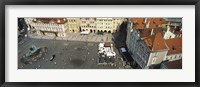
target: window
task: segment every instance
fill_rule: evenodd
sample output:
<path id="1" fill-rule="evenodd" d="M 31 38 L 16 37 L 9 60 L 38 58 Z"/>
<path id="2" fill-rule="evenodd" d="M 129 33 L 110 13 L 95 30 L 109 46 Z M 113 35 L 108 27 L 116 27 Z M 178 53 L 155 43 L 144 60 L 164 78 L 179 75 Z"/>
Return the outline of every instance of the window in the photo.
<path id="1" fill-rule="evenodd" d="M 169 58 L 172 59 L 172 57 Z"/>
<path id="2" fill-rule="evenodd" d="M 159 55 L 157 54 L 159 53 L 155 52 L 155 56 Z"/>
<path id="3" fill-rule="evenodd" d="M 155 56 L 152 61 L 152 64 L 155 64 L 157 59 Z"/>
<path id="4" fill-rule="evenodd" d="M 176 54 L 174 58 L 175 60 L 176 58 Z"/>
<path id="5" fill-rule="evenodd" d="M 171 39 L 171 36 L 168 38 Z"/>

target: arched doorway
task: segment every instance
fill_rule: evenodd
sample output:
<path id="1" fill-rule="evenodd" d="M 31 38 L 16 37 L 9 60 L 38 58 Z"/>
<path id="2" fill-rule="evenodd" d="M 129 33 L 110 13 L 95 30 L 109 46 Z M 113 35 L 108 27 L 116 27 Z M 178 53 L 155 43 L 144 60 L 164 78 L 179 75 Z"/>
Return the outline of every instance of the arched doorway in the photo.
<path id="1" fill-rule="evenodd" d="M 100 32 L 99 29 L 98 32 Z"/>
<path id="2" fill-rule="evenodd" d="M 94 33 L 97 31 L 93 30 Z"/>
<path id="3" fill-rule="evenodd" d="M 58 35 L 55 31 L 54 33 L 57 38 Z"/>
<path id="4" fill-rule="evenodd" d="M 92 30 L 89 31 L 92 33 Z"/>
<path id="5" fill-rule="evenodd" d="M 82 30 L 85 31 L 85 29 Z"/>
<path id="6" fill-rule="evenodd" d="M 108 31 L 104 30 L 105 33 L 108 33 L 106 32 Z"/>
<path id="7" fill-rule="evenodd" d="M 111 33 L 110 29 L 108 32 L 109 33 Z"/>
<path id="8" fill-rule="evenodd" d="M 100 31 L 103 32 L 103 30 Z"/>

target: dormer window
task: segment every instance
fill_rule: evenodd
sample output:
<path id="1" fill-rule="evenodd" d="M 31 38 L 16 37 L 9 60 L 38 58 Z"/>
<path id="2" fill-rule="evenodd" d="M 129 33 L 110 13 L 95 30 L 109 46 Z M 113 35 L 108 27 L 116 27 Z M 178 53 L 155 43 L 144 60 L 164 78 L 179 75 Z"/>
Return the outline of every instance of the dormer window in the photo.
<path id="1" fill-rule="evenodd" d="M 172 50 L 175 51 L 177 49 L 173 46 L 172 45 Z"/>

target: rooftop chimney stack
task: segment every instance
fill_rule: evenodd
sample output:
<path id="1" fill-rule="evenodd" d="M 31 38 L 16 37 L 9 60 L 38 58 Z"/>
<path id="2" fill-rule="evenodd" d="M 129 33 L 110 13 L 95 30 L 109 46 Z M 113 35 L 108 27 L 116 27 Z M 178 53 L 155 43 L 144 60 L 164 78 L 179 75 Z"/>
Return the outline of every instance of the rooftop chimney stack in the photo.
<path id="1" fill-rule="evenodd" d="M 168 24 L 167 26 L 167 31 L 171 30 L 170 29 L 170 26 Z"/>
<path id="2" fill-rule="evenodd" d="M 147 25 L 146 23 L 146 28 L 149 28 L 150 21 L 148 21 Z"/>
<path id="3" fill-rule="evenodd" d="M 154 29 L 152 27 L 151 34 L 152 36 L 154 32 L 153 29 L 154 31 Z"/>
<path id="4" fill-rule="evenodd" d="M 145 18 L 144 22 L 146 25 L 147 22 L 147 18 Z"/>

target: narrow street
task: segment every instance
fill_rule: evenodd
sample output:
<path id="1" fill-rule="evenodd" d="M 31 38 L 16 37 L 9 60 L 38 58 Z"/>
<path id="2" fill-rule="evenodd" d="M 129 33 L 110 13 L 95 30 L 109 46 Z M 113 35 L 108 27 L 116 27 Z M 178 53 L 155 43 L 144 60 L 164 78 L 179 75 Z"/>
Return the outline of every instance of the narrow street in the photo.
<path id="1" fill-rule="evenodd" d="M 126 41 L 127 31 L 127 22 L 123 22 L 120 27 L 118 32 L 117 32 L 113 35 L 115 39 L 114 38 L 115 45 L 116 43 L 116 47 L 119 51 L 120 49 L 121 48 L 125 48 L 126 50 L 127 51 L 128 51 L 128 49 L 126 45 Z M 120 54 L 123 56 L 121 57 L 125 60 L 123 61 L 126 61 L 127 64 L 125 65 L 129 65 L 133 68 L 135 64 L 135 62 L 131 56 L 129 52 L 124 52 Z"/>

